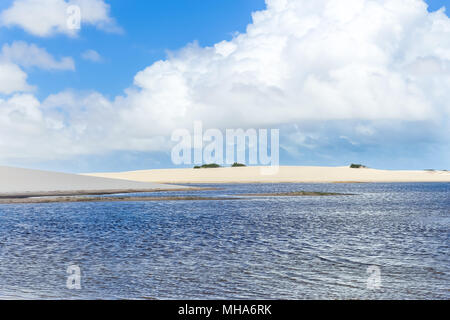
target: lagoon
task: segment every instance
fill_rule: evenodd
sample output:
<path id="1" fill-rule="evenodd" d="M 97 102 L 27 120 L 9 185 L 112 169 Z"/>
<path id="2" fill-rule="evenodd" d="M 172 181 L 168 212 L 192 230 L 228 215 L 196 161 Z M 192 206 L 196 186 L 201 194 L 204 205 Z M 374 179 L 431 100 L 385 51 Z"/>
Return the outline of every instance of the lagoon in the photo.
<path id="1" fill-rule="evenodd" d="M 0 297 L 26 299 L 305 299 L 450 299 L 449 249 L 450 241 L 450 183 L 373 183 L 369 184 L 259 184 L 197 185 L 219 189 L 201 191 L 137 194 L 132 196 L 176 196 L 233 197 L 258 193 L 287 193 L 301 191 L 333 193 L 349 193 L 353 196 L 247 197 L 243 200 L 119 202 L 19 204 L 0 205 Z M 67 269 L 72 264 L 81 268 L 81 290 L 70 290 L 66 287 Z M 374 267 L 380 270 L 380 287 L 376 289 L 367 287 Z"/>

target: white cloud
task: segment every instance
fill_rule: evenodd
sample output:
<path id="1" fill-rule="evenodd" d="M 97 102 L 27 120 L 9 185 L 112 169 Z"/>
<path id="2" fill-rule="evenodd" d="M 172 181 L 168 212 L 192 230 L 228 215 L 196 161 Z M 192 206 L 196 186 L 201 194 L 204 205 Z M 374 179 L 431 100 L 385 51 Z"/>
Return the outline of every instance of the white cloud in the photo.
<path id="1" fill-rule="evenodd" d="M 244 33 L 210 47 L 203 48 L 194 43 L 171 55 L 164 61 L 158 61 L 136 75 L 133 86 L 120 96 L 111 101 L 97 93 L 81 94 L 66 92 L 51 96 L 39 106 L 46 125 L 44 137 L 53 143 L 59 151 L 65 148 L 68 154 L 99 153 L 114 150 L 130 150 L 149 151 L 169 147 L 161 137 L 169 137 L 174 128 L 191 128 L 193 120 L 203 120 L 205 127 L 229 128 L 234 127 L 265 127 L 298 124 L 298 130 L 307 136 L 322 137 L 326 134 L 337 137 L 345 135 L 357 144 L 358 135 L 352 136 L 343 133 L 339 122 L 355 125 L 355 132 L 381 144 L 386 138 L 386 127 L 380 124 L 388 122 L 393 129 L 402 127 L 404 135 L 411 135 L 421 122 L 431 127 L 438 136 L 432 137 L 449 143 L 450 87 L 450 19 L 441 11 L 429 13 L 423 0 L 322 0 L 267 0 L 267 10 L 253 13 L 253 22 Z M 326 124 L 331 120 L 335 125 L 328 130 Z M 52 157 L 51 152 L 45 152 L 42 156 Z M 315 125 L 312 129 L 307 123 L 313 121 Z"/>
<path id="2" fill-rule="evenodd" d="M 31 67 L 35 67 L 47 70 L 75 70 L 75 67 L 73 59 L 69 57 L 65 57 L 58 61 L 44 49 L 40 48 L 35 45 L 20 41 L 16 41 L 11 44 L 4 44 L 0 53 L 0 94 L 9 95 L 18 92 L 34 91 L 34 87 L 29 85 L 27 82 L 28 75 L 21 67 L 29 68 Z"/>
<path id="3" fill-rule="evenodd" d="M 450 82 L 450 74 L 441 68 L 425 65 L 419 68 L 427 70 L 427 78 L 413 72 L 412 65 L 423 63 L 424 57 L 428 57 L 437 65 L 446 66 L 450 60 L 450 20 L 442 10 L 431 14 L 422 0 L 352 0 L 351 4 L 338 0 L 267 0 L 268 10 L 253 13 L 253 24 L 249 25 L 246 33 L 208 48 L 201 48 L 195 43 L 172 55 L 166 60 L 155 63 L 136 75 L 134 86 L 120 102 L 128 107 L 121 109 L 123 119 L 137 131 L 152 134 L 155 127 L 168 128 L 185 126 L 194 119 L 202 119 L 214 127 L 278 125 L 308 120 L 336 120 L 355 119 L 375 121 L 389 119 L 408 121 L 448 118 L 450 94 L 442 91 Z M 158 124 L 149 129 L 148 122 L 157 120 Z"/>
<path id="4" fill-rule="evenodd" d="M 56 159 L 66 157 L 71 155 L 83 153 L 84 149 L 77 146 L 73 136 L 67 130 L 63 130 L 64 125 L 59 114 L 52 114 L 51 112 L 43 110 L 41 103 L 31 94 L 16 94 L 10 98 L 4 100 L 0 99 L 0 147 L 2 151 L 1 159 L 33 159 L 34 161 L 52 158 Z M 75 146 L 72 149 L 70 144 L 75 142 Z"/>
<path id="5" fill-rule="evenodd" d="M 73 5 L 78 6 L 81 11 L 81 28 L 84 25 L 92 25 L 99 29 L 109 32 L 121 32 L 121 28 L 117 26 L 116 21 L 109 16 L 110 6 L 102 0 L 14 0 L 12 6 L 0 13 L 0 26 L 8 26 L 6 27 L 18 26 L 22 28 L 27 32 L 36 36 L 45 37 L 60 33 L 72 36 L 76 35 L 79 30 L 69 27 L 68 22 L 73 16 L 73 13 L 68 12 L 68 8 Z"/>
<path id="6" fill-rule="evenodd" d="M 58 61 L 44 49 L 40 48 L 33 44 L 28 44 L 22 41 L 16 41 L 11 44 L 12 45 L 6 44 L 2 47 L 1 58 L 15 64 L 25 67 L 36 67 L 47 70 L 75 70 L 75 64 L 72 58 L 68 57 L 65 57 Z"/>
<path id="7" fill-rule="evenodd" d="M 0 94 L 5 94 L 7 95 L 19 91 L 29 91 L 33 89 L 27 82 L 27 74 L 23 71 L 16 65 L 11 63 L 3 62 L 0 59 Z"/>
<path id="8" fill-rule="evenodd" d="M 90 49 L 82 53 L 82 55 L 81 55 L 83 59 L 94 62 L 101 62 L 102 60 L 102 58 L 98 52 L 94 50 Z"/>

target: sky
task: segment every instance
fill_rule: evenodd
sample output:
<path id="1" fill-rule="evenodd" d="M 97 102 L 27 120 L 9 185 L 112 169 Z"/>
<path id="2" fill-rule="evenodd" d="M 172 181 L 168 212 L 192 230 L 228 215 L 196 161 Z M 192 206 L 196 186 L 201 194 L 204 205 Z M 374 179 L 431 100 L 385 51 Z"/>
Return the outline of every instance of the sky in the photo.
<path id="1" fill-rule="evenodd" d="M 450 5 L 449 0 L 320 0 L 312 2 L 307 0 L 176 0 L 154 1 L 132 0 L 1 0 L 0 8 L 0 164 L 32 168 L 73 172 L 114 171 L 175 167 L 170 158 L 171 134 L 177 128 L 192 128 L 194 121 L 201 120 L 206 128 L 280 128 L 280 164 L 285 165 L 318 165 L 337 166 L 360 163 L 376 168 L 395 169 L 450 169 L 450 21 L 443 7 Z M 69 29 L 67 9 L 71 4 L 81 8 L 81 29 Z"/>

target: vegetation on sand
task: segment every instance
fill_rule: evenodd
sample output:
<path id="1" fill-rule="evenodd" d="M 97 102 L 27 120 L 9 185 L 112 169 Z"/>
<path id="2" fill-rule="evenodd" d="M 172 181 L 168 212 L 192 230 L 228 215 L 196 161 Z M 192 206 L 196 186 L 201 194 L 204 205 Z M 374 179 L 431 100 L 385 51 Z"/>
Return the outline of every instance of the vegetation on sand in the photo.
<path id="1" fill-rule="evenodd" d="M 236 163 L 233 163 L 231 167 L 246 167 L 246 165 L 245 164 L 234 162 Z"/>
<path id="2" fill-rule="evenodd" d="M 350 168 L 358 169 L 363 168 L 367 168 L 367 167 L 361 164 L 353 164 L 353 162 L 350 166 Z"/>
<path id="3" fill-rule="evenodd" d="M 194 169 L 198 169 L 213 168 L 220 168 L 221 166 L 217 164 L 213 163 L 211 164 L 205 164 L 201 166 L 195 166 Z"/>

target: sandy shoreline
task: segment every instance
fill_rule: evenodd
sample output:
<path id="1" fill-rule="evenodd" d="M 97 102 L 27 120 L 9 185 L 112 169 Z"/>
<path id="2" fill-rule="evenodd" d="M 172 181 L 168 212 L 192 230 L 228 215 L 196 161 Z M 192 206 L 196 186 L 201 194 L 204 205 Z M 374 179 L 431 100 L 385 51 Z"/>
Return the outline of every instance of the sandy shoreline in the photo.
<path id="1" fill-rule="evenodd" d="M 125 180 L 105 178 L 91 177 L 79 175 L 18 168 L 6 167 L 0 166 L 0 198 L 19 198 L 45 196 L 93 195 L 122 193 L 169 191 L 192 190 L 192 188 L 182 186 L 141 182 Z"/>
<path id="2" fill-rule="evenodd" d="M 61 197 L 49 197 L 37 198 L 33 197 L 29 198 L 8 198 L 0 199 L 0 204 L 35 204 L 58 203 L 92 202 L 142 202 L 165 201 L 217 201 L 238 200 L 242 199 L 227 197 L 208 197 L 186 196 L 175 196 L 153 197 L 143 197 L 145 196 L 137 197 L 130 196 L 118 197 L 81 197 L 77 196 L 69 197 Z"/>
<path id="3" fill-rule="evenodd" d="M 295 192 L 275 193 L 264 193 L 242 194 L 237 194 L 211 197 L 197 196 L 129 196 L 125 195 L 121 196 L 109 196 L 87 197 L 80 196 L 32 197 L 0 198 L 0 204 L 34 204 L 55 203 L 59 203 L 63 202 L 67 203 L 76 202 L 134 202 L 169 201 L 216 201 L 239 200 L 246 200 L 250 198 L 267 197 L 318 197 L 341 196 L 352 196 L 356 194 L 307 191 L 293 191 Z M 199 190 L 209 190 L 206 188 L 196 189 Z"/>
<path id="4" fill-rule="evenodd" d="M 384 182 L 388 183 L 403 182 L 450 182 L 450 172 L 444 171 L 415 171 L 407 170 L 403 171 L 368 169 L 369 168 L 357 169 L 352 169 L 348 167 L 317 167 L 281 166 L 278 171 L 273 174 L 263 174 L 266 167 L 217 168 L 211 169 L 162 169 L 107 173 L 97 173 L 85 174 L 89 176 L 120 179 L 143 182 L 185 184 L 193 183 L 198 184 L 213 183 L 217 184 L 232 183 L 361 183 Z"/>
<path id="5" fill-rule="evenodd" d="M 110 195 L 117 194 L 145 193 L 168 192 L 198 191 L 215 190 L 217 188 L 202 188 L 191 187 L 187 188 L 167 189 L 126 189 L 91 190 L 93 191 L 77 190 L 62 192 L 63 191 L 41 192 L 11 193 L 0 193 L 0 200 L 5 199 L 22 199 L 26 198 L 49 197 L 60 197 L 83 196 Z"/>
<path id="6" fill-rule="evenodd" d="M 5 203 L 20 202 L 20 199 L 30 199 L 40 197 L 58 197 L 66 202 L 68 196 L 87 196 L 149 192 L 186 191 L 208 190 L 204 188 L 186 186 L 190 184 L 263 183 L 362 183 L 385 182 L 450 182 L 450 173 L 446 171 L 398 171 L 367 169 L 353 169 L 346 167 L 279 167 L 277 171 L 271 171 L 266 167 L 214 168 L 216 169 L 172 169 L 150 170 L 110 173 L 98 173 L 81 175 L 5 167 L 0 167 L 0 199 Z M 51 202 L 58 202 L 53 198 Z"/>

